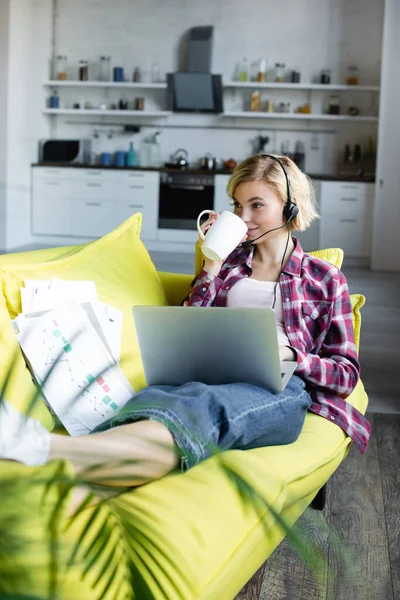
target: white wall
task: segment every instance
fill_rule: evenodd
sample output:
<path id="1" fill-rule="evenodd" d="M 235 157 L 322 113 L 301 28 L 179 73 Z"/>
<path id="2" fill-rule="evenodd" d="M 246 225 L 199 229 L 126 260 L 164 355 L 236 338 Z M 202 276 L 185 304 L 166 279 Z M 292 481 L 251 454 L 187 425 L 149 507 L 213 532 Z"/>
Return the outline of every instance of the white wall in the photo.
<path id="1" fill-rule="evenodd" d="M 400 23 L 400 4 L 398 0 L 386 0 L 382 74 L 381 84 L 382 90 L 382 116 L 379 126 L 379 149 L 377 167 L 377 182 L 374 209 L 374 216 L 372 261 L 371 265 L 374 270 L 400 271 L 400 171 L 399 167 L 400 133 L 400 123 L 398 115 L 400 100 L 400 78 L 393 75 L 398 72 L 398 58 L 400 54 L 400 40 L 398 35 Z"/>
<path id="2" fill-rule="evenodd" d="M 6 209 L 6 184 L 7 162 L 7 110 L 8 106 L 7 101 L 8 77 L 8 43 L 9 21 L 9 0 L 4 0 L 0 5 L 0 251 L 6 247 L 6 225 L 5 221 Z"/>
<path id="3" fill-rule="evenodd" d="M 83 3 L 78 0 L 60 0 L 56 32 L 56 51 L 68 57 L 71 78 L 76 78 L 79 59 L 89 59 L 92 76 L 96 77 L 100 54 L 110 54 L 113 65 L 122 65 L 130 78 L 136 64 L 149 73 L 153 61 L 157 62 L 163 75 L 178 68 L 181 39 L 191 26 L 214 25 L 212 72 L 223 74 L 225 80 L 231 80 L 237 62 L 244 56 L 251 62 L 265 56 L 271 76 L 275 62 L 284 62 L 289 69 L 300 68 L 303 81 L 311 81 L 325 68 L 332 68 L 332 82 L 343 82 L 347 64 L 359 65 L 362 84 L 378 84 L 379 78 L 383 0 L 365 3 L 360 0 L 291 0 L 281 3 L 271 0 L 207 0 L 198 3 L 188 0 L 139 0 L 135 2 L 116 0 L 111 11 L 104 0 Z M 242 131 L 232 129 L 228 132 L 212 129 L 196 130 L 164 129 L 161 138 L 164 161 L 182 144 L 189 152 L 190 158 L 194 163 L 208 150 L 227 158 L 233 156 L 239 161 L 253 151 L 252 140 L 260 133 L 271 135 L 270 151 L 280 151 L 282 142 L 287 139 L 293 148 L 297 138 L 305 143 L 307 152 L 307 169 L 311 172 L 330 172 L 336 169 L 338 147 L 342 151 L 345 143 L 366 142 L 369 135 L 376 135 L 376 126 L 305 122 L 275 122 L 239 119 L 232 121 L 190 117 L 190 121 L 205 125 L 212 123 L 223 127 L 236 126 L 254 128 Z M 131 138 L 117 136 L 110 141 L 104 136 L 93 145 L 96 153 L 126 149 Z M 283 94 L 264 95 L 264 99 L 289 100 L 294 107 L 307 101 L 307 93 L 287 92 Z M 99 91 L 79 96 L 75 90 L 62 93 L 65 107 L 72 107 L 73 102 L 99 99 Z M 65 121 L 60 120 L 58 135 L 92 135 L 92 127 L 64 125 Z M 367 114 L 373 101 L 370 95 L 346 94 L 343 102 L 361 105 Z M 134 138 L 139 147 L 140 140 L 155 131 L 146 128 Z M 236 92 L 231 101 L 241 107 L 241 92 Z M 312 100 L 319 104 L 327 95 L 313 93 Z M 174 115 L 167 123 L 188 122 Z M 316 130 L 322 133 L 315 138 L 307 132 Z M 138 93 L 125 94 L 126 99 L 132 100 Z M 337 131 L 334 140 L 328 131 Z M 275 129 L 288 131 L 276 134 Z M 112 96 L 116 101 L 120 92 Z"/>
<path id="4" fill-rule="evenodd" d="M 51 0 L 14 0 L 10 2 L 9 23 L 8 68 L 7 157 L 7 220 L 6 243 L 7 249 L 22 246 L 31 242 L 30 223 L 30 206 L 31 174 L 29 166 L 37 157 L 37 141 L 40 137 L 49 135 L 49 126 L 47 120 L 40 114 L 43 103 L 43 92 L 41 84 L 48 72 L 47 63 L 49 56 L 51 33 Z"/>
<path id="5" fill-rule="evenodd" d="M 111 54 L 113 65 L 121 64 L 131 75 L 134 65 L 148 71 L 153 60 L 158 63 L 163 74 L 177 69 L 181 37 L 193 26 L 214 25 L 212 71 L 230 79 L 237 61 L 246 56 L 250 61 L 265 56 L 270 70 L 275 62 L 285 62 L 289 69 L 301 69 L 302 81 L 309 81 L 324 68 L 331 68 L 333 82 L 342 82 L 346 65 L 356 63 L 360 69 L 361 83 L 377 84 L 379 80 L 383 0 L 287 0 L 283 4 L 272 0 L 205 0 L 196 3 L 190 0 L 115 0 L 111 3 L 107 0 L 56 0 L 55 53 L 67 54 L 72 78 L 76 78 L 78 60 L 83 58 L 91 61 L 92 72 L 101 54 Z M 52 118 L 41 115 L 48 92 L 41 85 L 50 75 L 53 0 L 12 0 L 10 11 L 8 114 L 8 175 L 10 187 L 8 197 L 7 248 L 16 248 L 36 241 L 30 234 L 30 163 L 37 160 L 37 141 L 46 137 L 84 137 L 93 135 L 93 125 L 71 123 L 71 118 Z M 253 152 L 252 141 L 259 133 L 271 135 L 270 151 L 280 151 L 282 141 L 289 140 L 292 145 L 298 138 L 306 143 L 307 171 L 321 173 L 335 170 L 338 150 L 346 143 L 366 142 L 368 135 L 376 133 L 375 126 L 304 122 L 287 122 L 276 123 L 239 119 L 234 122 L 201 116 L 191 117 L 174 115 L 166 123 L 197 123 L 201 129 L 162 129 L 163 120 L 156 122 L 162 131 L 161 144 L 164 161 L 180 146 L 188 149 L 191 162 L 196 162 L 207 150 L 224 158 L 234 157 L 239 160 Z M 118 133 L 110 140 L 103 134 L 94 144 L 94 152 L 126 150 L 132 137 Z M 63 102 L 85 101 L 73 90 L 63 92 Z M 143 127 L 142 132 L 133 138 L 136 146 L 156 129 Z M 307 94 L 288 97 L 294 105 L 307 101 Z M 210 122 L 226 129 L 209 129 Z M 231 125 L 249 128 L 244 130 L 228 129 Z M 162 104 L 162 94 L 152 99 Z M 98 89 L 91 98 L 100 100 Z M 364 99 L 368 104 L 373 101 L 368 95 Z M 360 95 L 355 95 L 354 100 L 362 102 Z"/>

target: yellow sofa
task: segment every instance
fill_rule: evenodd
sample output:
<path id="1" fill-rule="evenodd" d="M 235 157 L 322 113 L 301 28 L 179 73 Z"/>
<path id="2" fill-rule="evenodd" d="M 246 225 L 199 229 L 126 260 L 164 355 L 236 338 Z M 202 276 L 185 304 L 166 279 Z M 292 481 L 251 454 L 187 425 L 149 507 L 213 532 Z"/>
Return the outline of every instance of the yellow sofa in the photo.
<path id="1" fill-rule="evenodd" d="M 105 599 L 232 600 L 285 536 L 282 522 L 291 527 L 348 453 L 351 441 L 340 428 L 315 414 L 308 413 L 300 438 L 294 444 L 243 451 L 234 450 L 215 455 L 184 474 L 176 473 L 108 500 L 99 506 L 86 508 L 72 523 L 65 518 L 71 491 L 67 485 L 73 473 L 66 461 L 54 461 L 42 467 L 31 467 L 0 460 L 0 534 L 7 533 L 7 552 L 0 542 L 0 593 L 26 594 L 30 597 L 96 600 Z M 0 387 L 7 398 L 22 410 L 28 410 L 34 387 L 15 340 L 10 320 L 20 309 L 19 288 L 23 279 L 46 279 L 53 276 L 69 279 L 94 279 L 100 299 L 112 303 L 125 312 L 122 346 L 123 369 L 136 390 L 145 384 L 131 313 L 132 304 L 179 304 L 190 288 L 192 276 L 168 273 L 157 273 L 140 239 L 141 214 L 134 216 L 105 237 L 87 245 L 0 256 L 2 292 L 0 299 Z M 363 413 L 367 408 L 367 397 L 361 380 L 348 400 Z M 357 345 L 360 332 L 360 309 L 364 302 L 363 296 L 353 294 L 352 301 Z M 343 256 L 342 250 L 329 249 L 316 252 L 318 256 L 340 267 Z M 53 420 L 42 402 L 33 408 L 34 415 L 50 430 Z M 258 495 L 259 501 L 252 500 L 239 489 L 232 474 L 246 482 Z M 6 375 L 13 355 L 12 378 Z"/>

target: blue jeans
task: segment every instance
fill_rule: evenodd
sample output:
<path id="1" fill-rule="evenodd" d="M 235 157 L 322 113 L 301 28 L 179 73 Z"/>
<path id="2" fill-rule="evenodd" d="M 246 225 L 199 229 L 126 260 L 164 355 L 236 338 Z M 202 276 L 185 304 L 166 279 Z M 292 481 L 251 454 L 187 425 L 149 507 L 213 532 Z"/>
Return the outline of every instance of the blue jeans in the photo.
<path id="1" fill-rule="evenodd" d="M 163 423 L 172 434 L 181 454 L 182 470 L 186 470 L 210 456 L 216 451 L 232 449 L 249 449 L 265 446 L 289 444 L 297 439 L 302 429 L 306 413 L 311 403 L 311 398 L 302 379 L 293 375 L 282 393 L 275 394 L 256 386 L 244 383 L 236 383 L 220 385 L 209 385 L 198 382 L 190 382 L 178 387 L 167 385 L 150 386 L 138 392 L 115 417 L 99 426 L 95 431 L 103 431 L 119 425 L 141 420 L 149 419 Z"/>

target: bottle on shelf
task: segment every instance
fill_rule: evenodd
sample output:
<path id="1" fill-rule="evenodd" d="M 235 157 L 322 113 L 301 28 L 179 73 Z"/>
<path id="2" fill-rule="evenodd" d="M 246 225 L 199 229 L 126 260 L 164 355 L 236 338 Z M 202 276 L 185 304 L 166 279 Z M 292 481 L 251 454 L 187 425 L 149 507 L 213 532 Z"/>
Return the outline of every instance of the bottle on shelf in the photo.
<path id="1" fill-rule="evenodd" d="M 133 143 L 134 142 L 130 142 L 129 149 L 127 155 L 126 162 L 127 166 L 132 167 L 136 166 L 136 154 Z"/>
<path id="2" fill-rule="evenodd" d="M 249 70 L 247 58 L 243 58 L 240 66 L 239 79 L 240 81 L 244 82 L 248 81 L 249 75 Z"/>
<path id="3" fill-rule="evenodd" d="M 49 108 L 54 109 L 58 109 L 60 105 L 58 92 L 57 91 L 55 88 L 53 91 L 52 89 L 52 94 L 49 98 L 48 105 Z"/>
<path id="4" fill-rule="evenodd" d="M 258 112 L 260 109 L 260 92 L 257 90 L 253 92 L 251 96 L 251 111 L 254 112 Z"/>
<path id="5" fill-rule="evenodd" d="M 266 80 L 266 60 L 265 58 L 261 58 L 259 62 L 258 73 L 257 77 L 257 81 L 261 82 L 265 82 Z"/>
<path id="6" fill-rule="evenodd" d="M 79 80 L 82 81 L 87 81 L 89 78 L 89 72 L 88 61 L 86 60 L 80 60 L 79 63 Z"/>
<path id="7" fill-rule="evenodd" d="M 111 78 L 111 57 L 108 55 L 107 55 L 100 56 L 99 79 L 102 81 L 108 82 Z"/>
<path id="8" fill-rule="evenodd" d="M 141 82 L 141 70 L 138 66 L 134 68 L 133 75 L 133 82 Z"/>
<path id="9" fill-rule="evenodd" d="M 161 81 L 160 73 L 160 69 L 158 63 L 154 62 L 153 61 L 151 68 L 151 82 L 153 83 L 157 83 Z"/>

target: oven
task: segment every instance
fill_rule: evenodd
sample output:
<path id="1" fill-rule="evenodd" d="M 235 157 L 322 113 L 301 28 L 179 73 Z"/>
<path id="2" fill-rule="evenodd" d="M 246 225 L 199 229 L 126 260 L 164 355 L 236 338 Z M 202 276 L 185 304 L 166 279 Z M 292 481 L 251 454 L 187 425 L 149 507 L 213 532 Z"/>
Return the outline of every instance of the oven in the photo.
<path id="1" fill-rule="evenodd" d="M 196 224 L 198 215 L 203 209 L 214 209 L 214 176 L 209 174 L 196 174 L 181 171 L 177 172 L 160 172 L 159 208 L 158 217 L 158 235 L 159 239 L 182 241 L 192 241 L 198 238 Z"/>

